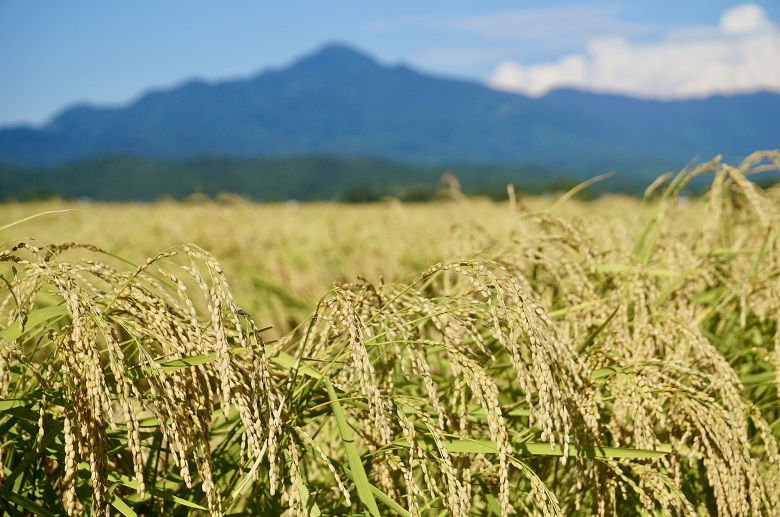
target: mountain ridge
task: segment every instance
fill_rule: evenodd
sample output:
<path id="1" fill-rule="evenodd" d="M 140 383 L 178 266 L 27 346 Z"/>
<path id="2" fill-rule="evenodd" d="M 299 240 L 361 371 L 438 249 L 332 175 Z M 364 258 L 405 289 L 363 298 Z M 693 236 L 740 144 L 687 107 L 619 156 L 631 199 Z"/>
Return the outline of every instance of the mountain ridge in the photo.
<path id="1" fill-rule="evenodd" d="M 0 163 L 31 167 L 52 166 L 103 155 L 121 154 L 150 159 L 182 159 L 200 156 L 272 157 L 305 154 L 357 155 L 414 163 L 466 162 L 507 164 L 534 163 L 586 176 L 616 168 L 644 173 L 679 168 L 696 156 L 706 160 L 718 153 L 735 162 L 755 150 L 780 146 L 780 95 L 766 92 L 681 101 L 637 99 L 620 95 L 560 89 L 537 99 L 491 89 L 478 83 L 429 75 L 402 64 L 387 66 L 345 44 L 329 44 L 284 67 L 268 69 L 243 79 L 211 82 L 194 79 L 172 88 L 150 91 L 121 107 L 72 106 L 60 112 L 43 128 L 17 127 L 0 129 Z"/>

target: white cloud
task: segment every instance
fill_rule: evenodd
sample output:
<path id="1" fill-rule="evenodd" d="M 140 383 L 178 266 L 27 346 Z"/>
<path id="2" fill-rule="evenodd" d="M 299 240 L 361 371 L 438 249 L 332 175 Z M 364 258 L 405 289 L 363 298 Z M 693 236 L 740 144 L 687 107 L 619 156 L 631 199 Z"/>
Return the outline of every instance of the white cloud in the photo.
<path id="1" fill-rule="evenodd" d="M 762 8 L 755 4 L 741 4 L 726 11 L 721 18 L 720 23 L 720 27 L 725 34 L 743 34 L 766 29 L 771 29 L 772 25 L 771 21 L 767 19 L 766 15 Z"/>
<path id="2" fill-rule="evenodd" d="M 553 62 L 526 65 L 511 61 L 500 62 L 489 82 L 493 87 L 537 96 L 557 87 L 571 87 L 655 98 L 678 98 L 706 96 L 715 93 L 729 93 L 760 90 L 780 91 L 780 28 L 768 19 L 762 8 L 754 4 L 740 4 L 724 12 L 717 27 L 698 27 L 668 32 L 654 41 L 635 43 L 623 36 L 597 37 L 588 39 L 583 52 L 567 55 Z"/>

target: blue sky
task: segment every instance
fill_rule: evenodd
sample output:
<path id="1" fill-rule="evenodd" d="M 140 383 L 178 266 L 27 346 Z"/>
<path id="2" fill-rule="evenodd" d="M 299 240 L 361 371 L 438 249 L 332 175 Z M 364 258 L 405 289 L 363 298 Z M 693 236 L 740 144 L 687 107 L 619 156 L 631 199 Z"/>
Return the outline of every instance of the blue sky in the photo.
<path id="1" fill-rule="evenodd" d="M 0 0 L 0 127 L 21 123 L 42 124 L 64 107 L 79 102 L 110 106 L 125 104 L 150 88 L 169 88 L 194 77 L 211 80 L 246 77 L 268 68 L 284 66 L 332 40 L 351 44 L 387 64 L 404 62 L 426 72 L 482 82 L 491 86 L 530 95 L 542 95 L 552 87 L 567 86 L 653 98 L 681 98 L 764 89 L 780 91 L 780 1 L 745 2 L 719 0 L 603 2 L 541 1 L 508 1 L 480 2 L 457 0 L 374 2 L 357 1 L 299 2 L 140 0 L 129 2 Z"/>

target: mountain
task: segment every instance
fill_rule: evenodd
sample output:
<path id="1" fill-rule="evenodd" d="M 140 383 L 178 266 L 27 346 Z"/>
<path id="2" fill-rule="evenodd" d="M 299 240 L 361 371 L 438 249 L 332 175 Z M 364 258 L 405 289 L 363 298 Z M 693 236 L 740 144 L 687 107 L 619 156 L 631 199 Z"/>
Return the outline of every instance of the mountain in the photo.
<path id="1" fill-rule="evenodd" d="M 283 69 L 266 71 L 246 80 L 211 83 L 192 81 L 174 89 L 147 93 L 125 108 L 79 106 L 66 109 L 43 128 L 17 127 L 0 130 L 0 164 L 41 168 L 104 155 L 123 155 L 149 159 L 183 159 L 203 156 L 274 157 L 308 154 L 373 157 L 420 164 L 455 163 L 532 164 L 586 176 L 614 169 L 653 176 L 668 169 L 678 170 L 695 156 L 706 160 L 719 153 L 733 162 L 755 150 L 780 147 L 780 94 L 761 93 L 680 101 L 655 101 L 561 89 L 538 99 L 496 91 L 476 83 L 430 76 L 405 66 L 385 66 L 346 45 L 329 45 Z"/>

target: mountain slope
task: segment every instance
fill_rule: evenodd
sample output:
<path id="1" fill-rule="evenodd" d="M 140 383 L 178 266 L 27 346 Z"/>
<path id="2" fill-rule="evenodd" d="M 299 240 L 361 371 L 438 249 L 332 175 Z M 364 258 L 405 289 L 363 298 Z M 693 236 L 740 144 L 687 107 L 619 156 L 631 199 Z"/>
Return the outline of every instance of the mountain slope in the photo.
<path id="1" fill-rule="evenodd" d="M 690 101 L 660 102 L 565 90 L 536 99 L 490 89 L 478 84 L 428 76 L 404 66 L 387 67 L 348 47 L 332 44 L 284 69 L 263 72 L 250 79 L 209 84 L 195 80 L 173 90 L 148 93 L 127 107 L 110 109 L 82 106 L 65 110 L 43 129 L 15 128 L 0 130 L 0 162 L 30 166 L 58 165 L 72 160 L 110 154 L 169 159 L 213 155 L 255 157 L 305 154 L 362 155 L 411 162 L 535 163 L 584 175 L 617 168 L 657 173 L 666 168 L 678 169 L 695 155 L 705 159 L 719 153 L 734 161 L 756 149 L 780 146 L 780 95 L 764 93 Z"/>

